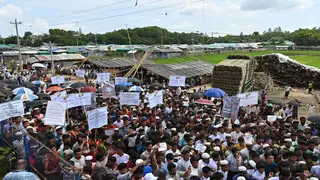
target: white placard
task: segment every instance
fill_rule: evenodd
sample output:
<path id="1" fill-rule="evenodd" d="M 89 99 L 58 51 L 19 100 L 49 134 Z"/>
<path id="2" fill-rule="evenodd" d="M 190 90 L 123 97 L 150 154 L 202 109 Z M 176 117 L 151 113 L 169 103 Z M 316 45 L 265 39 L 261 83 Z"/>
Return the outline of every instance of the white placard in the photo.
<path id="1" fill-rule="evenodd" d="M 276 121 L 278 116 L 274 115 L 268 115 L 267 117 L 267 121 L 272 122 Z"/>
<path id="2" fill-rule="evenodd" d="M 139 101 L 140 97 L 140 93 L 138 92 L 122 92 L 119 94 L 120 100 L 120 105 L 139 105 L 140 103 Z"/>
<path id="3" fill-rule="evenodd" d="M 148 97 L 149 107 L 151 108 L 156 107 L 159 103 L 160 105 L 163 104 L 163 92 L 161 91 L 156 91 L 156 92 L 149 94 L 148 93 L 147 99 Z"/>
<path id="4" fill-rule="evenodd" d="M 5 103 L 1 103 L 0 106 L 0 121 L 8 119 L 12 117 L 24 116 L 24 108 L 23 101 L 21 100 L 16 100 L 14 101 L 10 101 Z"/>
<path id="5" fill-rule="evenodd" d="M 184 87 L 185 85 L 186 76 L 170 76 L 169 82 L 169 86 L 176 87 Z"/>
<path id="6" fill-rule="evenodd" d="M 97 76 L 97 82 L 100 83 L 105 82 L 109 82 L 110 80 L 110 73 L 98 73 Z"/>
<path id="7" fill-rule="evenodd" d="M 167 149 L 167 144 L 164 142 L 160 143 L 159 142 L 159 147 L 158 151 L 162 152 L 160 151 L 166 151 Z"/>
<path id="8" fill-rule="evenodd" d="M 57 95 L 52 95 L 51 98 L 52 101 L 63 102 L 65 102 L 67 105 L 67 109 L 79 106 L 91 105 L 92 103 L 92 93 L 90 92 L 87 93 L 69 94 L 63 94 L 59 96 Z"/>
<path id="9" fill-rule="evenodd" d="M 52 76 L 51 79 L 51 84 L 63 84 L 65 81 L 64 76 Z"/>
<path id="10" fill-rule="evenodd" d="M 75 70 L 76 77 L 77 76 L 83 78 L 84 78 L 85 74 L 85 70 L 83 69 L 79 69 Z"/>
<path id="11" fill-rule="evenodd" d="M 50 100 L 55 101 L 64 102 L 64 99 L 67 94 L 67 92 L 65 91 L 60 91 L 62 92 L 57 92 L 49 97 L 52 99 Z"/>
<path id="12" fill-rule="evenodd" d="M 129 78 L 123 77 L 115 77 L 115 85 L 117 85 L 123 83 L 127 83 L 128 79 Z"/>
<path id="13" fill-rule="evenodd" d="M 108 112 L 107 107 L 100 107 L 102 108 L 98 108 L 91 111 L 88 111 L 88 122 L 89 130 L 96 128 L 99 128 L 107 124 L 108 124 Z"/>
<path id="14" fill-rule="evenodd" d="M 198 143 L 195 148 L 195 150 L 200 151 L 202 153 L 204 153 L 206 150 L 207 146 L 204 145 L 200 143 Z"/>
<path id="15" fill-rule="evenodd" d="M 253 105 L 258 104 L 259 94 L 259 92 L 258 91 L 254 92 L 251 92 L 239 94 L 236 96 L 240 98 L 240 105 L 238 106 L 242 107 L 245 107 L 249 105 Z"/>
<path id="16" fill-rule="evenodd" d="M 64 126 L 65 124 L 65 115 L 67 107 L 67 104 L 63 102 L 52 101 L 48 101 L 47 106 L 46 113 L 44 119 L 44 124 L 47 125 L 51 125 Z"/>

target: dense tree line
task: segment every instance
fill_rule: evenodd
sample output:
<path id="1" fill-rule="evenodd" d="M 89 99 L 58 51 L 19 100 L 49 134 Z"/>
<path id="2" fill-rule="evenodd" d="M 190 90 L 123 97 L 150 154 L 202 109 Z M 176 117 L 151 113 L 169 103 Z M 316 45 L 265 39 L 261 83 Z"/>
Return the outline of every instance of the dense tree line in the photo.
<path id="1" fill-rule="evenodd" d="M 320 45 L 320 28 L 306 29 L 300 29 L 293 32 L 286 31 L 282 31 L 281 26 L 272 30 L 270 28 L 262 33 L 256 31 L 251 34 L 228 35 L 216 37 L 212 34 L 199 32 L 195 33 L 185 33 L 171 32 L 163 28 L 153 26 L 148 27 L 129 29 L 128 30 L 124 29 L 118 30 L 112 32 L 108 32 L 104 34 L 95 34 L 91 33 L 85 34 L 79 34 L 79 32 L 71 31 L 67 31 L 60 29 L 50 29 L 49 32 L 41 35 L 34 35 L 30 32 L 25 32 L 24 36 L 20 38 L 23 46 L 40 46 L 44 42 L 51 42 L 62 46 L 67 45 L 77 45 L 77 39 L 79 45 L 85 45 L 98 43 L 99 44 L 129 44 L 128 32 L 129 33 L 132 44 L 143 44 L 147 45 L 168 44 L 200 44 L 223 43 L 232 43 L 241 42 L 245 43 L 258 42 L 263 42 L 269 44 L 283 44 L 285 40 L 293 41 L 296 45 L 311 46 Z M 2 38 L 0 42 L 4 42 L 7 44 L 16 44 L 16 36 L 9 36 L 11 37 Z"/>

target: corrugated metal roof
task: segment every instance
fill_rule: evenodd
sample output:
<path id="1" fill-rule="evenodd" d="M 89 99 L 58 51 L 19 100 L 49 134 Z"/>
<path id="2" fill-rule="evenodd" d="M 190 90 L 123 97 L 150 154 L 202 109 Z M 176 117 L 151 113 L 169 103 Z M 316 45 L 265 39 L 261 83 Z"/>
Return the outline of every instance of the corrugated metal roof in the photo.
<path id="1" fill-rule="evenodd" d="M 105 68 L 113 68 L 128 67 L 133 66 L 139 63 L 140 61 L 141 60 L 125 59 L 116 59 L 112 58 L 114 59 L 109 59 L 91 60 L 86 61 L 90 63 L 91 63 L 97 66 Z M 144 60 L 143 64 L 156 64 L 152 61 L 148 60 Z"/>
<path id="2" fill-rule="evenodd" d="M 197 76 L 201 76 L 203 75 L 212 73 L 214 65 L 210 63 L 200 60 L 196 60 L 198 61 L 186 62 L 188 63 L 172 64 L 143 64 L 142 67 L 143 68 L 156 74 L 163 77 L 168 78 L 172 75 L 186 76 L 188 78 Z"/>
<path id="3" fill-rule="evenodd" d="M 83 56 L 79 54 L 59 54 L 57 55 L 53 55 L 53 59 L 56 61 L 63 60 L 83 60 L 87 59 Z M 51 56 L 49 55 L 36 55 L 35 57 L 41 61 L 51 61 Z"/>

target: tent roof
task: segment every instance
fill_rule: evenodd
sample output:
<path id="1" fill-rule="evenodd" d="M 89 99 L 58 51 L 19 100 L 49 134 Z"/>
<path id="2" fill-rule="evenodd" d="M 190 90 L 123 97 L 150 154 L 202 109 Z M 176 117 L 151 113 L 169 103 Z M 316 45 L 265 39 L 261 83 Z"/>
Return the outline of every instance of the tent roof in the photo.
<path id="1" fill-rule="evenodd" d="M 108 68 L 113 68 L 128 67 L 133 66 L 139 63 L 141 61 L 139 60 L 128 59 L 130 58 L 126 59 L 108 59 L 92 60 L 88 60 L 88 62 L 93 64 L 99 67 Z M 149 60 L 144 60 L 143 64 L 155 64 L 155 63 Z"/>

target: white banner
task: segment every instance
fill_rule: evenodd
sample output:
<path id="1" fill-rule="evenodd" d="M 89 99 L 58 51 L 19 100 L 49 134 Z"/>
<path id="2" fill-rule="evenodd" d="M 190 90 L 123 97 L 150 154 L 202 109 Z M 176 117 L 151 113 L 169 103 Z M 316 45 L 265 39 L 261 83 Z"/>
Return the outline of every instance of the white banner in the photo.
<path id="1" fill-rule="evenodd" d="M 107 124 L 108 124 L 108 114 L 107 107 L 100 107 L 102 108 L 98 108 L 91 111 L 88 111 L 88 122 L 89 130 L 96 128 L 99 128 Z"/>
<path id="2" fill-rule="evenodd" d="M 67 109 L 79 106 L 91 105 L 92 103 L 92 93 L 90 92 L 88 93 L 68 94 L 68 95 L 56 97 L 56 98 L 51 96 L 51 100 L 54 101 L 61 102 L 65 102 L 67 105 Z"/>
<path id="3" fill-rule="evenodd" d="M 50 100 L 55 101 L 64 102 L 64 98 L 66 98 L 67 94 L 67 92 L 65 91 L 60 91 L 62 92 L 57 92 L 49 97 L 52 99 Z"/>
<path id="4" fill-rule="evenodd" d="M 240 107 L 245 107 L 249 105 L 253 105 L 258 104 L 259 94 L 259 92 L 258 91 L 254 92 L 251 92 L 239 94 L 236 96 L 240 98 Z"/>
<path id="5" fill-rule="evenodd" d="M 140 100 L 140 93 L 138 92 L 122 92 L 119 94 L 120 100 L 120 105 L 139 105 L 140 103 L 139 98 Z"/>
<path id="6" fill-rule="evenodd" d="M 65 81 L 64 76 L 52 76 L 51 79 L 51 84 L 63 84 Z"/>
<path id="7" fill-rule="evenodd" d="M 185 85 L 186 76 L 170 76 L 169 82 L 169 86 L 176 87 L 184 87 Z"/>
<path id="8" fill-rule="evenodd" d="M 161 91 L 157 91 L 153 93 L 148 95 L 147 97 L 148 99 L 150 109 L 151 108 L 156 107 L 159 103 L 159 105 L 163 104 L 163 92 Z"/>
<path id="9" fill-rule="evenodd" d="M 117 85 L 121 83 L 127 83 L 128 79 L 129 78 L 123 77 L 115 77 L 115 85 Z"/>
<path id="10" fill-rule="evenodd" d="M 110 80 L 110 73 L 98 73 L 97 76 L 97 81 L 98 83 L 105 82 L 109 82 Z"/>
<path id="11" fill-rule="evenodd" d="M 21 100 L 16 100 L 14 101 L 7 102 L 5 103 L 1 103 L 0 106 L 0 121 L 8 119 L 12 117 L 24 116 L 24 108 L 23 101 Z"/>
<path id="12" fill-rule="evenodd" d="M 75 70 L 76 77 L 77 76 L 83 78 L 84 78 L 85 74 L 85 70 L 83 69 L 79 69 Z"/>
<path id="13" fill-rule="evenodd" d="M 46 112 L 44 119 L 44 124 L 47 125 L 51 125 L 64 126 L 66 118 L 65 117 L 65 113 L 67 108 L 67 104 L 63 102 L 52 101 L 48 101 Z"/>

